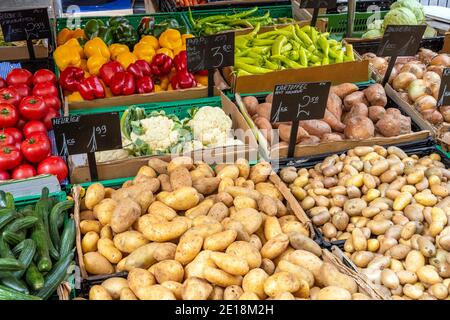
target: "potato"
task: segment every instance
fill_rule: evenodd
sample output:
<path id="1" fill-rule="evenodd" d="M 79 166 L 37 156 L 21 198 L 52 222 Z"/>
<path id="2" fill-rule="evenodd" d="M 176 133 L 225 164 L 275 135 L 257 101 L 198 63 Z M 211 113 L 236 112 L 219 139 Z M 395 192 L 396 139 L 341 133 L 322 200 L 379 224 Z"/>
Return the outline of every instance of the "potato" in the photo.
<path id="1" fill-rule="evenodd" d="M 187 278 L 183 284 L 182 293 L 181 295 L 183 300 L 207 300 L 213 290 L 213 286 L 203 279 L 198 278 L 194 277 L 189 277 L 191 278 Z"/>
<path id="2" fill-rule="evenodd" d="M 229 286 L 224 290 L 224 294 L 223 296 L 224 300 L 239 300 L 240 296 L 243 294 L 243 290 L 240 286 L 234 285 L 230 286 Z"/>
<path id="3" fill-rule="evenodd" d="M 302 120 L 304 121 L 300 121 L 300 126 L 304 129 L 312 136 L 322 137 L 323 135 L 327 133 L 331 133 L 332 131 L 329 125 L 329 124 L 324 121 L 320 120 Z"/>
<path id="4" fill-rule="evenodd" d="M 104 257 L 104 256 L 97 252 L 89 252 L 85 254 L 84 253 L 83 259 L 86 271 L 90 274 L 93 275 L 99 275 L 110 274 L 114 273 L 114 269 L 110 262 Z"/>
<path id="5" fill-rule="evenodd" d="M 122 254 L 114 245 L 113 241 L 110 239 L 103 238 L 98 240 L 97 244 L 98 250 L 98 252 L 106 258 L 108 259 L 108 261 L 115 264 L 119 262 L 122 258 Z"/>
<path id="6" fill-rule="evenodd" d="M 85 198 L 85 202 L 86 208 L 91 210 L 99 203 L 104 199 L 105 195 L 105 189 L 102 184 L 98 183 L 94 183 L 87 188 Z"/>
<path id="7" fill-rule="evenodd" d="M 154 254 L 157 250 L 160 244 L 154 243 L 150 243 L 140 247 L 127 256 L 124 265 L 124 269 L 129 271 L 135 268 L 147 269 L 157 261 L 154 256 Z"/>
<path id="8" fill-rule="evenodd" d="M 206 216 L 206 215 L 210 209 L 214 204 L 214 200 L 212 199 L 205 199 L 196 206 L 190 209 L 185 212 L 185 216 L 191 219 L 193 219 L 197 217 Z"/>
<path id="9" fill-rule="evenodd" d="M 203 239 L 200 235 L 194 234 L 184 234 L 180 239 L 179 243 L 178 243 L 175 255 L 175 260 L 180 262 L 181 264 L 185 265 L 191 262 L 198 254 L 201 250 L 203 245 Z"/>
<path id="10" fill-rule="evenodd" d="M 119 299 L 121 295 L 121 291 L 125 288 L 129 288 L 128 282 L 127 279 L 122 278 L 118 277 L 112 277 L 102 282 L 101 286 L 107 290 L 110 295 L 113 299 Z"/>
<path id="11" fill-rule="evenodd" d="M 169 176 L 166 174 L 161 174 L 157 177 L 160 182 L 160 187 L 162 192 L 163 191 L 172 192 L 173 190 L 171 185 Z"/>
<path id="12" fill-rule="evenodd" d="M 177 217 L 170 222 L 150 223 L 139 230 L 148 240 L 158 242 L 163 242 L 170 241 L 179 237 L 185 233 L 189 229 L 191 225 L 191 220 L 188 218 L 179 216 L 181 217 Z"/>
<path id="13" fill-rule="evenodd" d="M 96 218 L 96 217 L 93 212 L 94 211 L 88 210 L 83 210 L 80 214 L 80 221 L 87 220 L 95 220 Z"/>
<path id="14" fill-rule="evenodd" d="M 270 216 L 274 216 L 276 215 L 278 211 L 277 202 L 271 197 L 267 195 L 263 195 L 258 199 L 257 203 L 259 210 L 266 214 Z"/>
<path id="15" fill-rule="evenodd" d="M 198 204 L 200 200 L 197 190 L 191 187 L 182 187 L 172 192 L 164 192 L 166 191 L 161 192 L 157 195 L 157 199 L 165 204 L 171 208 L 175 210 L 187 210 L 192 208 Z"/>
<path id="16" fill-rule="evenodd" d="M 140 247 L 148 243 L 148 241 L 140 232 L 131 230 L 132 231 L 127 231 L 115 235 L 113 240 L 116 248 L 125 253 L 131 253 Z"/>
<path id="17" fill-rule="evenodd" d="M 119 203 L 124 199 L 129 198 L 133 200 L 138 203 L 141 208 L 141 214 L 145 213 L 152 202 L 154 201 L 153 193 L 160 189 L 160 183 L 158 179 L 154 178 L 149 178 L 144 176 L 146 180 L 145 182 L 125 188 L 120 189 L 115 192 L 112 199 Z"/>
<path id="18" fill-rule="evenodd" d="M 93 220 L 84 220 L 80 222 L 80 230 L 81 234 L 86 234 L 91 231 L 97 233 L 97 234 L 100 233 L 101 228 L 101 224 L 99 221 Z"/>
<path id="19" fill-rule="evenodd" d="M 330 94 L 333 93 L 337 95 L 340 99 L 344 99 L 346 96 L 350 95 L 355 92 L 359 90 L 357 86 L 355 84 L 351 83 L 343 83 L 343 84 L 332 86 L 330 90 Z"/>
<path id="20" fill-rule="evenodd" d="M 315 277 L 319 277 L 319 275 L 320 269 L 323 263 L 323 261 L 314 254 L 308 251 L 304 250 L 295 250 L 295 251 L 291 253 L 287 256 L 287 260 L 312 272 Z"/>
<path id="21" fill-rule="evenodd" d="M 352 296 L 350 292 L 343 288 L 334 286 L 327 286 L 327 287 L 320 289 L 316 296 L 316 300 L 351 300 Z"/>
<path id="22" fill-rule="evenodd" d="M 159 174 L 167 174 L 167 171 L 168 163 L 162 160 L 155 157 L 152 157 L 148 162 L 148 166 L 150 167 Z"/>
<path id="23" fill-rule="evenodd" d="M 230 215 L 231 219 L 238 221 L 243 225 L 246 231 L 250 234 L 254 233 L 255 231 L 259 229 L 262 224 L 262 217 L 261 213 L 254 209 L 250 208 L 244 208 Z"/>
<path id="24" fill-rule="evenodd" d="M 358 103 L 346 114 L 343 120 L 343 122 L 346 126 L 348 124 L 350 119 L 354 117 L 360 116 L 363 117 L 368 117 L 368 109 L 367 105 L 362 103 Z M 344 130 L 340 131 L 343 132 L 343 131 Z M 344 128 L 345 130 L 345 125 Z"/>
<path id="25" fill-rule="evenodd" d="M 283 251 L 285 251 L 289 244 L 289 237 L 285 234 L 281 233 L 283 234 L 279 234 L 266 242 L 261 249 L 261 256 L 264 258 L 273 259 L 280 255 Z"/>
<path id="26" fill-rule="evenodd" d="M 125 289 L 124 287 L 120 293 L 120 295 L 119 299 L 122 300 L 138 300 L 136 296 L 135 295 L 132 290 L 127 287 Z"/>
<path id="27" fill-rule="evenodd" d="M 347 200 L 344 204 L 344 211 L 350 216 L 356 216 L 361 214 L 362 210 L 366 208 L 367 206 L 366 202 L 364 200 L 355 198 L 357 199 L 351 199 Z"/>
<path id="28" fill-rule="evenodd" d="M 306 281 L 309 287 L 312 287 L 315 281 L 314 276 L 310 271 L 301 266 L 295 264 L 286 260 L 281 259 L 278 263 L 277 268 L 277 272 L 280 271 L 290 272 L 291 274 L 295 275 L 298 279 Z"/>
<path id="29" fill-rule="evenodd" d="M 378 105 L 384 107 L 387 105 L 387 97 L 384 89 L 382 85 L 380 84 L 373 84 L 363 91 L 365 95 L 365 96 L 371 105 Z"/>
<path id="30" fill-rule="evenodd" d="M 238 276 L 232 275 L 220 269 L 215 268 L 210 266 L 205 266 L 203 272 L 203 274 L 206 280 L 207 280 L 211 283 L 218 286 L 225 287 L 233 285 L 241 285 L 242 281 L 242 277 Z"/>
<path id="31" fill-rule="evenodd" d="M 372 121 L 368 117 L 360 116 L 355 116 L 348 120 L 344 133 L 345 137 L 349 139 L 356 140 L 361 140 L 368 139 L 374 137 L 375 132 L 375 128 Z"/>
<path id="32" fill-rule="evenodd" d="M 265 299 L 266 295 L 264 291 L 264 284 L 269 276 L 264 270 L 259 268 L 256 268 L 249 271 L 244 277 L 242 283 L 242 287 L 244 292 L 253 293 L 257 295 L 261 299 Z"/>
<path id="33" fill-rule="evenodd" d="M 282 234 L 283 232 L 281 228 L 281 226 L 277 218 L 275 217 L 268 216 L 265 221 L 264 224 L 264 235 L 266 240 L 269 240 L 273 238 L 279 234 Z"/>
<path id="34" fill-rule="evenodd" d="M 276 201 L 277 200 L 278 200 L 282 201 L 284 198 L 280 191 L 271 183 L 262 182 L 256 184 L 255 189 L 262 195 L 266 195 L 270 197 Z"/>
<path id="35" fill-rule="evenodd" d="M 176 300 L 175 296 L 171 290 L 161 285 L 151 285 L 153 286 L 146 287 L 142 287 L 138 289 L 138 292 L 136 292 L 136 296 L 141 300 Z"/>
<path id="36" fill-rule="evenodd" d="M 203 248 L 206 250 L 219 251 L 223 251 L 232 243 L 236 240 L 237 235 L 237 231 L 233 230 L 227 230 L 220 232 L 210 236 L 206 237 L 203 243 Z"/>
<path id="37" fill-rule="evenodd" d="M 383 269 L 381 275 L 381 281 L 384 286 L 389 289 L 397 289 L 400 285 L 400 281 L 398 277 L 395 272 L 390 269 Z"/>
<path id="38" fill-rule="evenodd" d="M 250 116 L 252 116 L 257 113 L 257 111 L 259 103 L 256 97 L 252 96 L 247 96 L 242 99 L 242 101 L 246 108 L 246 109 Z"/>
<path id="39" fill-rule="evenodd" d="M 254 199 L 244 196 L 238 196 L 236 197 L 235 197 L 233 202 L 234 206 L 236 209 L 237 210 L 248 208 L 258 209 L 257 203 Z"/>
<path id="40" fill-rule="evenodd" d="M 372 123 L 377 123 L 386 113 L 386 111 L 384 107 L 376 105 L 372 106 L 371 105 L 368 109 L 368 117 L 374 122 Z"/>
<path id="41" fill-rule="evenodd" d="M 232 275 L 243 275 L 247 274 L 249 270 L 249 266 L 246 259 L 233 255 L 225 253 L 215 252 L 211 252 L 211 258 L 218 267 L 224 271 Z"/>
<path id="42" fill-rule="evenodd" d="M 211 217 L 220 222 L 225 218 L 228 216 L 229 212 L 228 207 L 222 202 L 217 202 L 212 206 L 208 212 L 207 216 L 210 217 Z M 227 195 L 227 193 L 222 193 L 223 196 Z M 232 199 L 231 195 L 230 198 Z"/>
<path id="43" fill-rule="evenodd" d="M 181 188 L 184 187 L 192 187 L 192 181 L 191 176 L 189 172 L 189 170 L 182 166 L 178 166 L 169 173 L 169 177 L 172 188 L 172 190 L 176 190 Z"/>
<path id="44" fill-rule="evenodd" d="M 369 103 L 366 98 L 364 92 L 360 91 L 356 91 L 348 95 L 343 98 L 344 108 L 345 111 L 350 111 L 356 104 L 361 103 L 366 104 L 364 105 L 369 105 Z"/>
<path id="45" fill-rule="evenodd" d="M 177 215 L 176 211 L 171 208 L 163 203 L 159 201 L 155 201 L 149 206 L 148 211 L 149 214 L 162 217 L 167 220 L 170 220 L 174 219 Z"/>
<path id="46" fill-rule="evenodd" d="M 346 290 L 351 293 L 357 293 L 358 287 L 356 283 L 351 277 L 340 272 L 338 270 L 335 266 L 326 262 L 322 264 L 322 265 L 319 271 L 318 277 L 319 282 L 325 286 L 333 286 L 342 288 Z"/>
<path id="47" fill-rule="evenodd" d="M 271 173 L 272 172 L 272 168 L 269 162 L 261 161 L 255 165 L 250 168 L 250 172 L 249 179 L 253 181 L 256 184 L 261 182 L 265 182 Z"/>
<path id="48" fill-rule="evenodd" d="M 204 177 L 196 179 L 195 179 L 192 184 L 193 187 L 200 193 L 204 195 L 208 195 L 212 194 L 216 192 L 219 186 L 220 180 L 218 177 Z"/>
<path id="49" fill-rule="evenodd" d="M 303 234 L 302 234 L 298 232 L 293 232 L 288 235 L 290 236 L 289 237 L 290 245 L 295 249 L 305 250 L 311 252 L 320 257 L 322 254 L 322 250 L 318 244 L 313 240 Z"/>
<path id="50" fill-rule="evenodd" d="M 109 198 L 105 198 L 107 199 L 104 199 L 98 204 L 94 207 L 93 212 L 93 213 L 98 220 L 99 220 L 102 225 L 105 225 L 110 224 L 113 213 L 118 203 L 114 200 Z"/>
<path id="51" fill-rule="evenodd" d="M 273 297 L 277 296 L 277 295 L 282 293 L 287 292 L 293 293 L 299 290 L 300 286 L 300 281 L 292 274 L 288 272 L 278 272 L 273 275 L 269 276 L 264 283 L 264 291 L 268 296 Z"/>
<path id="52" fill-rule="evenodd" d="M 124 232 L 138 219 L 141 214 L 141 208 L 138 203 L 129 198 L 125 198 L 119 201 L 115 208 L 111 217 L 111 226 L 112 230 L 116 233 Z"/>
<path id="53" fill-rule="evenodd" d="M 95 232 L 94 231 L 90 231 L 86 233 L 82 239 L 81 244 L 82 248 L 82 252 L 84 253 L 97 251 L 97 243 L 99 239 L 99 235 Z"/>
<path id="54" fill-rule="evenodd" d="M 113 300 L 113 299 L 106 289 L 103 286 L 99 285 L 94 285 L 89 291 L 89 300 Z"/>
<path id="55" fill-rule="evenodd" d="M 247 242 L 243 241 L 236 241 L 229 245 L 225 252 L 228 254 L 246 259 L 249 267 L 251 269 L 260 267 L 262 259 L 260 252 L 251 244 Z"/>
<path id="56" fill-rule="evenodd" d="M 157 282 L 161 284 L 167 281 L 182 282 L 184 277 L 184 270 L 182 265 L 178 261 L 174 260 L 165 260 L 153 265 L 154 269 L 154 275 Z"/>
<path id="57" fill-rule="evenodd" d="M 442 282 L 442 279 L 434 268 L 430 266 L 423 266 L 417 270 L 417 276 L 420 281 L 425 284 L 429 285 L 433 285 Z"/>

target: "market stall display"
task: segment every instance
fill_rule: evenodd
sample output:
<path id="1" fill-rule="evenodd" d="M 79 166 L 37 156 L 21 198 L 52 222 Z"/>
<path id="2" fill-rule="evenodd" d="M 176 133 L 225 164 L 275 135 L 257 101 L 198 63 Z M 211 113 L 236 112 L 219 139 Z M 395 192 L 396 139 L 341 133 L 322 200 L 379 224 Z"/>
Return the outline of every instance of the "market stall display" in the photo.
<path id="1" fill-rule="evenodd" d="M 292 192 L 315 225 L 320 228 L 325 238 L 331 240 L 345 240 L 344 251 L 361 272 L 376 284 L 384 286 L 384 290 L 394 298 L 423 299 L 445 299 L 448 295 L 449 273 L 448 248 L 448 223 L 449 195 L 450 189 L 448 181 L 450 174 L 439 154 L 433 153 L 426 156 L 408 155 L 398 147 L 358 147 L 349 151 L 345 154 L 329 156 L 312 168 L 306 169 L 285 168 L 280 173 L 281 178 L 290 186 Z"/>
<path id="2" fill-rule="evenodd" d="M 15 208 L 14 199 L 11 194 L 0 191 L 0 300 L 32 300 L 49 299 L 55 292 L 58 286 L 66 279 L 68 266 L 72 263 L 74 255 L 73 249 L 75 245 L 75 221 L 68 216 L 67 211 L 73 207 L 73 201 L 49 197 L 48 188 L 43 188 L 41 197 L 35 205 L 29 205 L 19 208 Z"/>

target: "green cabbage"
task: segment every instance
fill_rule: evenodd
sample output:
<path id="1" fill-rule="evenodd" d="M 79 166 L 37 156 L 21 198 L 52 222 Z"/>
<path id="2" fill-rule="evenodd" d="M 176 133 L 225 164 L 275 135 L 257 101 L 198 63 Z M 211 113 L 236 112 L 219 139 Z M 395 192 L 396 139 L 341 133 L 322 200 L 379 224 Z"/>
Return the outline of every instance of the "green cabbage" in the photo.
<path id="1" fill-rule="evenodd" d="M 368 39 L 382 37 L 383 35 L 382 31 L 379 29 L 372 29 L 363 34 L 362 37 L 364 39 Z"/>
<path id="2" fill-rule="evenodd" d="M 416 18 L 413 12 L 409 9 L 404 7 L 400 7 L 389 11 L 384 18 L 384 22 L 383 25 L 384 29 L 386 29 L 388 25 L 418 25 L 417 19 Z"/>
<path id="3" fill-rule="evenodd" d="M 427 26 L 426 30 L 424 34 L 423 38 L 432 38 L 437 36 L 437 32 L 434 28 Z"/>
<path id="4" fill-rule="evenodd" d="M 368 23 L 367 29 L 370 30 L 378 30 L 382 28 L 383 24 L 383 20 L 375 20 L 375 21 L 369 24 Z"/>
<path id="5" fill-rule="evenodd" d="M 391 10 L 394 9 L 403 7 L 406 8 L 410 9 L 414 14 L 416 18 L 418 24 L 422 24 L 426 22 L 425 16 L 424 9 L 421 3 L 416 0 L 398 0 L 398 1 L 391 5 Z"/>

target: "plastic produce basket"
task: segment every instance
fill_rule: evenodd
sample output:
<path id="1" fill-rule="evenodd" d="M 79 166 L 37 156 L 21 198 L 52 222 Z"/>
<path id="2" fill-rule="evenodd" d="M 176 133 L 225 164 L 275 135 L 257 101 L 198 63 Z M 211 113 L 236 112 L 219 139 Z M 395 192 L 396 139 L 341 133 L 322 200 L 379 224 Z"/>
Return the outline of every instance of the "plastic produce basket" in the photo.
<path id="1" fill-rule="evenodd" d="M 342 13 L 338 14 L 332 14 L 320 15 L 319 17 L 328 19 L 327 31 L 333 35 L 339 37 L 344 36 L 347 30 L 347 13 Z M 355 37 L 361 37 L 367 30 L 367 20 L 374 14 L 371 12 L 356 12 L 355 17 L 353 35 Z M 388 11 L 380 12 L 382 19 Z"/>

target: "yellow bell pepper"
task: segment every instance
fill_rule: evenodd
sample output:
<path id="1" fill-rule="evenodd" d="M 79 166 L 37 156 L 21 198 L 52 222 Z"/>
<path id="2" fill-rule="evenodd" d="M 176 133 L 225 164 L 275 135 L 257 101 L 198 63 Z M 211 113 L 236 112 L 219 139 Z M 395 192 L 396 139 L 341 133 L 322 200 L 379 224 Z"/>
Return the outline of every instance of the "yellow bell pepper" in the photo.
<path id="1" fill-rule="evenodd" d="M 84 100 L 81 95 L 78 91 L 76 91 L 67 96 L 67 101 L 70 102 L 77 102 L 82 101 Z"/>
<path id="2" fill-rule="evenodd" d="M 80 56 L 81 59 L 84 59 L 85 57 L 85 55 L 83 49 L 77 39 L 73 38 L 69 40 L 64 44 L 64 46 L 68 46 L 77 51 Z"/>
<path id="3" fill-rule="evenodd" d="M 85 71 L 84 72 L 84 78 L 87 78 L 91 76 L 91 75 L 87 70 Z"/>
<path id="4" fill-rule="evenodd" d="M 190 34 L 184 34 L 181 36 L 182 40 L 182 44 L 185 45 L 186 45 L 186 40 L 189 38 L 194 38 L 194 35 Z"/>
<path id="5" fill-rule="evenodd" d="M 116 60 L 118 55 L 124 52 L 129 52 L 129 48 L 127 45 L 115 43 L 109 46 L 109 50 L 111 55 L 111 59 L 114 60 Z"/>
<path id="6" fill-rule="evenodd" d="M 102 79 L 99 80 L 103 87 L 105 91 L 105 98 L 109 98 L 114 96 L 110 88 L 106 85 Z"/>
<path id="7" fill-rule="evenodd" d="M 161 53 L 166 55 L 173 59 L 174 57 L 174 52 L 173 54 L 172 50 L 165 48 L 161 48 L 156 51 L 157 54 Z"/>
<path id="8" fill-rule="evenodd" d="M 149 44 L 154 48 L 152 49 L 156 50 L 160 48 L 159 42 L 157 38 L 151 35 L 144 35 L 139 42 L 140 43 L 145 43 Z"/>
<path id="9" fill-rule="evenodd" d="M 108 62 L 108 59 L 99 54 L 89 57 L 89 59 L 87 60 L 87 64 L 88 72 L 92 75 L 97 75 L 99 74 L 99 70 L 103 65 L 104 64 Z"/>
<path id="10" fill-rule="evenodd" d="M 166 48 L 172 50 L 177 47 L 179 47 L 183 44 L 182 41 L 181 35 L 179 31 L 174 29 L 168 29 L 162 33 L 159 38 L 159 43 L 161 47 Z"/>
<path id="11" fill-rule="evenodd" d="M 116 61 L 118 61 L 122 66 L 125 70 L 132 62 L 133 64 L 137 59 L 136 55 L 130 52 L 123 52 L 117 56 Z"/>
<path id="12" fill-rule="evenodd" d="M 110 58 L 110 53 L 108 47 L 102 39 L 98 37 L 96 37 L 86 42 L 84 46 L 84 51 L 85 55 L 89 58 L 92 56 L 100 54 L 104 57 L 109 60 Z"/>
<path id="13" fill-rule="evenodd" d="M 81 59 L 81 62 L 79 67 L 84 71 L 86 71 L 88 69 L 87 64 L 87 60 L 85 59 Z"/>
<path id="14" fill-rule="evenodd" d="M 54 59 L 56 64 L 61 71 L 65 70 L 68 66 L 80 67 L 81 63 L 81 58 L 78 52 L 71 46 L 65 45 L 63 45 L 56 48 L 53 54 Z"/>
<path id="15" fill-rule="evenodd" d="M 155 80 L 155 92 L 166 91 L 169 85 L 169 78 L 168 76 L 164 76 Z"/>
<path id="16" fill-rule="evenodd" d="M 73 37 L 74 31 L 67 28 L 65 28 L 58 32 L 57 37 L 57 45 L 60 46 L 66 43 L 67 41 Z"/>
<path id="17" fill-rule="evenodd" d="M 175 57 L 177 55 L 182 51 L 186 51 L 186 45 L 183 45 L 179 47 L 173 49 L 173 53 Z"/>
<path id="18" fill-rule="evenodd" d="M 208 86 L 208 76 L 202 75 L 197 75 L 199 74 L 195 75 L 194 76 L 197 83 L 198 84 L 205 86 Z"/>
<path id="19" fill-rule="evenodd" d="M 150 63 L 151 62 L 153 57 L 156 53 L 154 48 L 148 43 L 144 43 L 140 42 L 134 46 L 133 54 L 135 54 L 138 59 L 143 60 L 144 60 Z"/>

